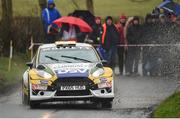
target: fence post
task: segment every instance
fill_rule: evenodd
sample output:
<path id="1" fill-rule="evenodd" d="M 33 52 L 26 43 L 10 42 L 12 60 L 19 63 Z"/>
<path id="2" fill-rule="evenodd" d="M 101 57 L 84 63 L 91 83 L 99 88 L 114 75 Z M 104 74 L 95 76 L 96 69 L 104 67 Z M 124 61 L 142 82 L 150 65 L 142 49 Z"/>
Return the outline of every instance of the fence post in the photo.
<path id="1" fill-rule="evenodd" d="M 10 49 L 9 62 L 8 71 L 11 71 L 11 67 L 13 54 L 13 44 L 12 46 L 13 43 L 11 39 L 10 44 Z"/>
<path id="2" fill-rule="evenodd" d="M 33 36 L 31 36 L 31 46 L 32 46 L 30 50 L 31 50 L 31 61 L 33 58 L 33 44 L 34 46 L 33 40 Z"/>

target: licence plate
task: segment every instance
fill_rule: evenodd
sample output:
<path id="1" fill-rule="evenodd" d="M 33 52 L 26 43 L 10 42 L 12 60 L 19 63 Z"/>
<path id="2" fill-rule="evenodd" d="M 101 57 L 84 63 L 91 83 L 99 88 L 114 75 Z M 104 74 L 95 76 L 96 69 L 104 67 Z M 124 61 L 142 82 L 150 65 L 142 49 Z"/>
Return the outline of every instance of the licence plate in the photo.
<path id="1" fill-rule="evenodd" d="M 86 87 L 84 86 L 61 86 L 61 89 L 59 90 L 66 91 L 79 90 L 86 90 Z"/>

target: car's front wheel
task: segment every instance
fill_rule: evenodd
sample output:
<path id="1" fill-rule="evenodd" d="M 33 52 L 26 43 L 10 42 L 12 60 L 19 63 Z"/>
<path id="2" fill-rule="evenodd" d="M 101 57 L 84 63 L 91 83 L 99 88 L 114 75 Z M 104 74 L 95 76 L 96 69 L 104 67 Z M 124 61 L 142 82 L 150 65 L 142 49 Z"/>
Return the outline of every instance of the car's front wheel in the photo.
<path id="1" fill-rule="evenodd" d="M 96 101 L 95 104 L 97 108 L 106 108 L 111 109 L 112 107 L 112 101 L 106 101 L 102 100 L 104 101 Z"/>
<path id="2" fill-rule="evenodd" d="M 112 107 L 112 102 L 110 101 L 103 101 L 102 104 L 102 108 L 107 108 L 111 109 Z"/>
<path id="3" fill-rule="evenodd" d="M 40 103 L 32 101 L 30 101 L 29 104 L 31 109 L 36 108 L 38 108 L 40 105 Z"/>
<path id="4" fill-rule="evenodd" d="M 29 99 L 31 99 L 30 95 L 31 96 L 30 92 L 31 93 L 30 85 L 27 86 L 29 86 L 28 89 L 28 98 L 27 96 L 28 100 L 28 103 L 31 109 L 36 108 L 38 108 L 40 105 L 40 103 L 36 101 L 32 101 Z"/>

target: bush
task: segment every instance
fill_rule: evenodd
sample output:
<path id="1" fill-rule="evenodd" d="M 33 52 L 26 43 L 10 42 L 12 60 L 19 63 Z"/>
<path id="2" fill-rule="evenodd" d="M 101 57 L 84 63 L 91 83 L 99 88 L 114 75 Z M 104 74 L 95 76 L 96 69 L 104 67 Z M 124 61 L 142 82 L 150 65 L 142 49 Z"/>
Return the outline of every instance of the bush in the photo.
<path id="1" fill-rule="evenodd" d="M 15 50 L 17 52 L 26 53 L 30 45 L 30 40 L 32 35 L 34 42 L 43 42 L 45 37 L 44 38 L 44 33 L 42 23 L 39 17 L 16 17 L 14 18 L 13 19 L 11 31 L 11 40 L 13 40 L 14 51 Z M 1 26 L 0 32 L 0 52 L 1 54 L 2 44 L 2 40 L 3 34 L 2 23 L 0 23 L 0 28 Z"/>

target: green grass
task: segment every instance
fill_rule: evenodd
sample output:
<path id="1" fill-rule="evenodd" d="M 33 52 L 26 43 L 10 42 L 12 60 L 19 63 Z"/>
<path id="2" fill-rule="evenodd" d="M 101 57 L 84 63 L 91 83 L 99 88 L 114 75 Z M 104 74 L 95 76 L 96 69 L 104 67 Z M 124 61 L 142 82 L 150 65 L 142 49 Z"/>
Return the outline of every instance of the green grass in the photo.
<path id="1" fill-rule="evenodd" d="M 15 84 L 22 79 L 22 75 L 26 67 L 25 65 L 25 61 L 27 61 L 27 58 L 23 55 L 17 55 L 13 57 L 12 62 L 12 66 L 11 71 L 8 71 L 8 67 L 9 59 L 4 57 L 0 57 L 0 90 L 5 87 L 10 86 L 8 85 L 13 85 Z"/>
<path id="2" fill-rule="evenodd" d="M 95 15 L 102 16 L 104 17 L 108 15 L 114 16 L 118 16 L 122 13 L 124 13 L 128 15 L 128 16 L 133 15 L 144 15 L 147 13 L 151 12 L 154 7 L 160 3 L 161 3 L 162 0 L 149 0 L 146 2 L 138 3 L 140 2 L 131 2 L 131 0 L 94 0 Z M 37 0 L 13 0 L 14 8 L 14 14 L 17 15 L 38 15 L 41 13 L 37 12 L 38 4 Z M 55 0 L 56 2 L 57 8 L 61 11 L 62 15 L 66 15 L 71 12 L 72 12 L 76 9 L 86 9 L 86 7 L 85 0 L 76 0 L 77 4 L 78 4 L 78 8 L 73 4 L 71 0 Z"/>
<path id="3" fill-rule="evenodd" d="M 161 103 L 153 113 L 153 117 L 156 118 L 180 118 L 180 92 L 177 92 L 171 96 L 165 100 L 165 101 Z"/>
<path id="4" fill-rule="evenodd" d="M 150 0 L 146 2 L 133 2 L 130 0 L 103 0 L 103 2 L 100 0 L 95 0 L 95 11 L 97 15 L 104 16 L 109 15 L 114 16 L 118 16 L 122 14 L 123 13 L 129 16 L 139 15 L 140 16 L 145 16 L 146 14 L 151 12 L 153 8 L 159 4 L 163 0 Z"/>
<path id="5" fill-rule="evenodd" d="M 113 17 L 118 16 L 122 13 L 127 14 L 125 15 L 132 16 L 137 15 L 144 16 L 148 13 L 150 13 L 155 6 L 159 5 L 162 1 L 163 0 L 144 0 L 144 2 L 132 2 L 132 0 L 94 0 L 95 15 L 104 17 L 108 15 L 115 16 Z M 14 16 L 39 16 L 40 14 L 39 9 L 38 0 L 12 0 L 13 2 L 13 6 Z M 78 7 L 73 4 L 72 0 L 55 0 L 57 8 L 61 11 L 62 15 L 66 15 L 71 12 L 72 12 L 76 9 L 86 9 L 86 7 L 85 0 L 74 0 L 77 2 L 78 6 Z M 173 0 L 176 2 L 180 3 L 180 0 Z M 141 0 L 133 0 L 136 1 L 143 1 Z M 1 13 L 1 8 L 0 10 L 0 15 Z"/>

